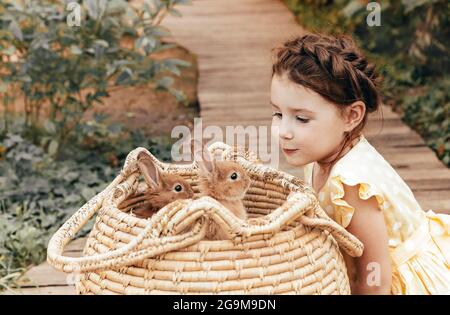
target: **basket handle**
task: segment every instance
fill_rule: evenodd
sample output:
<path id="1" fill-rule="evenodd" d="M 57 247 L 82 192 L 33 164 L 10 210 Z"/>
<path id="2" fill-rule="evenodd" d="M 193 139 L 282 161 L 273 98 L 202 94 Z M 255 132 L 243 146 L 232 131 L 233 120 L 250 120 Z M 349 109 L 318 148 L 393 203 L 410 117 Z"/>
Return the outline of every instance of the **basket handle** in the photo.
<path id="1" fill-rule="evenodd" d="M 189 231 L 183 234 L 164 237 L 153 237 L 149 239 L 146 247 L 136 251 L 151 232 L 153 228 L 153 224 L 148 225 L 130 242 L 126 245 L 109 252 L 85 257 L 72 257 L 64 256 L 63 253 L 66 246 L 75 236 L 86 223 L 97 213 L 104 203 L 105 197 L 111 195 L 113 189 L 136 171 L 138 157 L 142 152 L 152 157 L 152 155 L 146 148 L 138 147 L 130 152 L 126 158 L 123 169 L 119 175 L 101 192 L 92 198 L 87 202 L 62 225 L 50 240 L 47 250 L 47 260 L 49 264 L 62 271 L 67 272 L 83 272 L 103 268 L 124 266 L 144 258 L 149 258 L 167 252 L 183 248 L 198 242 L 206 235 L 207 224 L 205 216 L 197 216 L 198 221 L 194 227 Z M 225 143 L 217 142 L 208 147 L 210 151 L 223 150 L 222 155 L 229 151 L 231 147 Z M 169 222 L 169 225 L 176 226 L 176 222 Z M 189 222 L 193 223 L 192 220 L 185 220 L 184 223 Z M 159 164 L 165 164 L 158 161 L 154 161 Z M 161 215 L 164 211 L 158 211 Z M 114 199 L 116 194 L 112 194 Z"/>
<path id="2" fill-rule="evenodd" d="M 105 189 L 86 203 L 51 237 L 47 252 L 47 261 L 56 268 L 65 272 L 83 271 L 89 271 L 101 268 L 117 268 L 171 251 L 187 247 L 204 239 L 208 225 L 207 218 L 211 218 L 222 226 L 232 238 L 239 240 L 235 237 L 239 235 L 246 237 L 256 234 L 265 233 L 272 234 L 279 230 L 281 226 L 292 219 L 299 218 L 306 225 L 315 226 L 328 231 L 332 234 L 343 249 L 352 256 L 358 256 L 362 255 L 363 245 L 359 240 L 324 214 L 318 205 L 315 210 L 319 218 L 310 218 L 304 215 L 304 211 L 299 212 L 295 209 L 300 206 L 299 201 L 305 206 L 310 203 L 301 197 L 296 203 L 296 207 L 291 207 L 283 215 L 277 214 L 273 221 L 262 226 L 250 226 L 230 214 L 228 210 L 212 198 L 205 196 L 201 202 L 197 200 L 195 205 L 186 207 L 170 216 L 170 208 L 166 206 L 153 216 L 151 221 L 132 241 L 125 245 L 109 252 L 83 257 L 68 257 L 62 255 L 65 247 L 74 237 L 77 233 L 103 205 L 107 211 L 117 197 L 111 190 L 130 176 L 135 176 L 137 157 L 142 151 L 149 153 L 145 148 L 137 148 L 128 154 L 122 171 Z M 150 235 L 154 227 L 154 223 L 160 221 L 164 216 L 171 217 L 166 225 L 165 236 L 159 235 Z M 211 152 L 217 148 L 224 149 L 223 155 L 229 150 L 230 146 L 219 142 L 215 147 L 210 147 Z M 189 231 L 182 234 L 176 234 L 183 231 L 189 226 Z"/>
<path id="3" fill-rule="evenodd" d="M 249 236 L 257 234 L 275 234 L 292 221 L 297 220 L 304 225 L 309 227 L 316 228 L 330 232 L 339 245 L 346 253 L 352 257 L 357 257 L 361 256 L 364 250 L 364 246 L 362 242 L 340 225 L 327 216 L 320 206 L 317 201 L 306 198 L 300 194 L 294 193 L 288 197 L 287 203 L 282 207 L 263 217 L 251 219 L 246 223 L 234 216 L 229 215 L 229 210 L 224 207 L 218 206 L 212 217 L 216 217 L 216 222 L 222 223 L 222 228 L 226 231 L 230 237 L 235 237 L 236 235 Z M 316 217 L 310 217 L 308 214 L 311 210 Z M 228 221 L 226 226 L 223 221 L 224 217 Z"/>
<path id="4" fill-rule="evenodd" d="M 49 264 L 62 271 L 67 272 L 82 272 L 95 270 L 101 268 L 120 267 L 128 265 L 146 258 L 150 258 L 167 252 L 180 249 L 196 243 L 203 239 L 206 233 L 207 224 L 205 218 L 201 217 L 196 223 L 190 231 L 179 235 L 163 236 L 164 237 L 152 235 L 148 237 L 154 227 L 150 222 L 142 231 L 127 244 L 109 252 L 82 257 L 70 257 L 62 255 L 65 247 L 92 216 L 102 206 L 97 203 L 92 207 L 89 206 L 96 201 L 92 199 L 78 211 L 54 234 L 49 243 L 47 251 L 47 260 Z M 144 247 L 143 240 L 148 240 Z"/>
<path id="5" fill-rule="evenodd" d="M 340 225 L 330 218 L 327 215 L 317 202 L 314 208 L 314 212 L 317 216 L 317 218 L 312 218 L 304 214 L 306 211 L 301 212 L 295 211 L 292 212 L 291 219 L 297 216 L 302 224 L 312 227 L 316 227 L 330 232 L 343 250 L 352 257 L 359 257 L 363 254 L 364 247 L 363 243 L 357 238 Z M 216 142 L 209 146 L 210 151 L 213 152 L 219 149 L 223 151 L 222 153 L 223 157 L 230 158 L 231 155 L 241 155 L 245 152 L 248 156 L 244 157 L 244 161 L 246 159 L 251 162 L 258 162 L 258 157 L 251 151 L 241 151 L 222 142 Z M 281 215 L 281 213 L 272 213 L 265 218 L 272 222 L 271 227 L 277 226 L 279 227 L 286 223 L 283 218 L 283 216 L 286 220 L 289 215 Z M 258 226 L 267 232 L 269 225 L 263 224 Z M 247 230 L 239 232 L 249 235 L 253 234 Z M 292 200 L 296 199 L 296 197 L 292 196 Z M 303 199 L 299 198 L 297 202 Z M 272 232 L 276 230 L 275 228 Z"/>
<path id="6" fill-rule="evenodd" d="M 64 223 L 52 237 L 49 242 L 47 250 L 47 260 L 49 264 L 62 271 L 67 272 L 75 272 L 89 271 L 101 268 L 116 267 L 123 266 L 142 259 L 155 256 L 166 252 L 186 247 L 203 239 L 206 232 L 207 224 L 204 218 L 200 218 L 191 230 L 183 234 L 163 237 L 157 237 L 153 236 L 148 241 L 145 247 L 135 251 L 140 246 L 150 233 L 153 228 L 153 223 L 147 226 L 128 244 L 109 252 L 85 257 L 70 257 L 62 255 L 66 246 L 75 236 L 80 230 L 102 206 L 106 197 L 110 195 L 112 190 L 128 176 L 130 172 L 134 171 L 133 166 L 139 153 L 147 150 L 144 148 L 138 148 L 128 153 L 122 172 L 101 192 L 92 198 L 87 202 Z"/>
<path id="7" fill-rule="evenodd" d="M 364 248 L 362 242 L 344 228 L 327 216 L 315 199 L 314 200 L 307 198 L 302 194 L 298 194 L 294 193 L 288 197 L 287 201 L 283 206 L 263 217 L 250 219 L 246 222 L 238 218 L 227 208 L 214 199 L 208 196 L 202 197 L 196 201 L 196 206 L 190 206 L 174 215 L 177 219 L 167 224 L 167 229 L 175 233 L 181 231 L 190 225 L 201 216 L 207 215 L 207 217 L 211 218 L 233 242 L 239 242 L 243 239 L 257 234 L 264 234 L 268 236 L 272 236 L 279 231 L 290 222 L 297 220 L 303 225 L 327 231 L 332 235 L 342 249 L 348 254 L 353 257 L 358 257 L 362 255 Z M 310 217 L 308 214 L 311 210 L 315 217 Z"/>
<path id="8" fill-rule="evenodd" d="M 305 215 L 306 207 L 296 204 L 303 209 L 300 213 L 290 206 L 285 216 L 277 216 L 275 220 L 270 223 L 259 226 L 245 224 L 239 219 L 230 215 L 228 210 L 213 199 L 206 196 L 179 211 L 175 211 L 165 226 L 165 233 L 177 233 L 191 227 L 195 223 L 193 228 L 183 234 L 162 237 L 153 235 L 149 240 L 148 236 L 154 227 L 153 222 L 160 222 L 171 210 L 167 206 L 161 209 L 152 219 L 148 226 L 128 244 L 110 252 L 84 257 L 66 257 L 61 255 L 65 246 L 79 230 L 100 207 L 97 202 L 97 207 L 88 207 L 89 203 L 96 200 L 91 200 L 66 222 L 51 239 L 48 248 L 48 262 L 56 268 L 65 272 L 82 272 L 94 270 L 101 268 L 117 268 L 135 263 L 145 258 L 150 258 L 171 251 L 177 250 L 196 243 L 204 239 L 208 227 L 207 218 L 209 217 L 227 227 L 226 232 L 234 239 L 239 241 L 238 235 L 246 237 L 256 234 L 264 233 L 273 234 L 279 230 L 287 221 L 297 218 L 305 225 L 329 231 L 344 250 L 350 255 L 356 257 L 362 254 L 363 247 L 361 242 L 343 228 L 321 213 L 320 207 L 316 207 L 316 212 L 320 218 L 310 218 Z M 114 197 L 110 196 L 107 201 L 107 205 L 113 203 Z M 138 246 L 142 245 L 147 236 L 147 245 L 137 250 Z"/>
<path id="9" fill-rule="evenodd" d="M 280 230 L 282 226 L 292 219 L 298 218 L 302 224 L 328 231 L 335 239 L 340 247 L 348 254 L 353 257 L 358 257 L 362 255 L 364 248 L 363 243 L 357 238 L 340 225 L 330 218 L 323 210 L 317 202 L 313 205 L 302 197 L 297 198 L 297 194 L 293 194 L 290 199 L 296 206 L 273 212 L 264 219 L 270 222 L 256 225 L 248 224 L 244 223 L 233 215 L 230 215 L 230 211 L 214 200 L 207 197 L 202 197 L 207 201 L 216 203 L 215 210 L 210 212 L 210 216 L 222 229 L 227 235 L 233 239 L 239 235 L 247 237 L 256 234 L 262 233 L 273 234 Z M 240 157 L 240 163 L 250 162 L 257 163 L 260 161 L 256 154 L 250 150 L 246 150 L 235 146 L 233 147 L 221 141 L 217 141 L 208 146 L 208 150 L 214 155 L 217 151 L 222 151 L 222 158 L 229 159 L 235 156 Z M 314 213 L 318 216 L 315 218 L 311 218 L 305 214 L 311 205 Z M 305 207 L 303 211 L 295 210 L 301 204 Z M 262 166 L 256 167 L 268 168 Z"/>
<path id="10" fill-rule="evenodd" d="M 322 209 L 317 204 L 315 211 L 318 217 L 317 218 L 313 218 L 306 216 L 300 217 L 300 222 L 307 226 L 316 227 L 329 232 L 334 237 L 338 244 L 346 253 L 352 257 L 359 257 L 363 254 L 364 246 L 362 242 L 352 234 L 340 225 L 328 217 Z"/>

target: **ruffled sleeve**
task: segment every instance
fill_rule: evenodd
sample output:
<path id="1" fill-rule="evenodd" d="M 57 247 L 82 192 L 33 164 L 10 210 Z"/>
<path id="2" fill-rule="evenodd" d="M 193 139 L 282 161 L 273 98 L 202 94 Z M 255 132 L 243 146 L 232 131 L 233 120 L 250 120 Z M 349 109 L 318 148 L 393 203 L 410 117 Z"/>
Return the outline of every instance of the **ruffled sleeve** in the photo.
<path id="1" fill-rule="evenodd" d="M 336 175 L 331 177 L 330 186 L 331 201 L 335 210 L 335 221 L 345 228 L 349 225 L 355 211 L 355 208 L 349 204 L 343 199 L 345 194 L 344 188 L 343 184 L 350 186 L 354 186 L 359 184 L 359 199 L 366 200 L 374 196 L 376 197 L 380 211 L 384 206 L 385 200 L 383 192 L 374 184 L 367 183 L 368 181 L 355 178 L 351 178 L 340 175 Z"/>

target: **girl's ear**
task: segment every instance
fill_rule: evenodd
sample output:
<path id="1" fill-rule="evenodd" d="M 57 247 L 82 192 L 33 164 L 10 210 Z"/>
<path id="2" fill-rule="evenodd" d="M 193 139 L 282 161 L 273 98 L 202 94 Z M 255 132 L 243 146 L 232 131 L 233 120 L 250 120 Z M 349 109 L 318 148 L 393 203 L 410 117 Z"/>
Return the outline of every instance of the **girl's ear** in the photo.
<path id="1" fill-rule="evenodd" d="M 200 170 L 206 175 L 210 175 L 214 172 L 215 168 L 215 162 L 206 146 L 203 146 L 201 142 L 197 140 L 193 139 L 191 141 L 191 152 L 194 160 L 198 162 Z"/>
<path id="2" fill-rule="evenodd" d="M 363 101 L 356 101 L 344 109 L 344 117 L 345 131 L 350 131 L 360 124 L 360 123 L 364 118 L 366 110 L 366 107 Z"/>

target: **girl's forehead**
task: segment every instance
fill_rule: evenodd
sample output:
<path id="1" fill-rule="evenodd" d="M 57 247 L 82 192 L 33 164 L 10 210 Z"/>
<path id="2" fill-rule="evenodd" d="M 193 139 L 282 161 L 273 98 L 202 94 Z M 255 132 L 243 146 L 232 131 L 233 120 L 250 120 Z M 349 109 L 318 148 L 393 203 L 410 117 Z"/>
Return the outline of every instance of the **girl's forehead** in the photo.
<path id="1" fill-rule="evenodd" d="M 328 111 L 331 109 L 335 109 L 335 106 L 319 94 L 312 90 L 294 82 L 285 77 L 280 77 L 275 75 L 272 79 L 271 90 L 271 98 L 270 103 L 275 107 L 281 110 L 300 111 L 300 110 L 307 111 L 314 113 L 318 113 L 322 111 Z"/>

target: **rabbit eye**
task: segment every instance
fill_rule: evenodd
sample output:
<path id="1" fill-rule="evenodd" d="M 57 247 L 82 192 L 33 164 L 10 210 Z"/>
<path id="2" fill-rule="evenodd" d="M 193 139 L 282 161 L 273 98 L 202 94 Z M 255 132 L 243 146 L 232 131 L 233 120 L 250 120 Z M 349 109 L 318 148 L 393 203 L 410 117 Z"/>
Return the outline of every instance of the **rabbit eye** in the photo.
<path id="1" fill-rule="evenodd" d="M 182 191 L 182 186 L 178 184 L 178 186 L 177 184 L 174 188 L 174 190 L 178 192 Z"/>
<path id="2" fill-rule="evenodd" d="M 232 180 L 236 180 L 238 178 L 238 174 L 235 172 L 233 172 L 230 177 Z"/>

